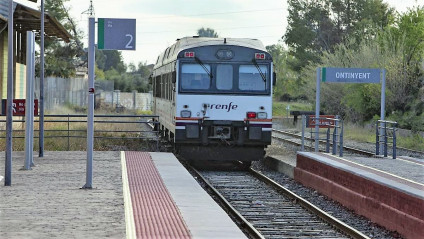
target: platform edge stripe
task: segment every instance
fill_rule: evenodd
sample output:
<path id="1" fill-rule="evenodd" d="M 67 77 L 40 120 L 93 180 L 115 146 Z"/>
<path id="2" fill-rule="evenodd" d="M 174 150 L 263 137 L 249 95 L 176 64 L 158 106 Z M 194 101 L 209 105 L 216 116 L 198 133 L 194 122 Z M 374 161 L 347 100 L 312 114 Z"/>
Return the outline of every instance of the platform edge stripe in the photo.
<path id="1" fill-rule="evenodd" d="M 123 193 L 124 201 L 126 232 L 126 238 L 129 239 L 136 239 L 136 234 L 134 218 L 130 192 L 129 185 L 127 170 L 125 152 L 121 150 L 121 161 L 122 175 Z"/>
<path id="2" fill-rule="evenodd" d="M 366 168 L 380 172 L 391 176 L 397 178 L 407 181 L 411 183 L 418 184 L 416 185 L 424 186 L 424 184 L 402 177 L 398 175 L 397 175 L 384 171 L 378 169 L 365 165 L 355 162 L 344 159 L 336 155 L 328 154 L 341 160 Z M 326 152 L 325 154 L 327 154 Z"/>

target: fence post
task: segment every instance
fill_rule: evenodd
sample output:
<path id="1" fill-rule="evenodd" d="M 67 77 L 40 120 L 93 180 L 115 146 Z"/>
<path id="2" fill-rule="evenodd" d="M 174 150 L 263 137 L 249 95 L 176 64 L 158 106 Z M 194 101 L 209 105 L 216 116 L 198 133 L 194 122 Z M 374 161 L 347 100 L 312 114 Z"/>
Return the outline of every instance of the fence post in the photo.
<path id="1" fill-rule="evenodd" d="M 379 139 L 379 123 L 377 120 L 376 125 L 376 155 L 379 155 L 379 142 L 380 144 Z"/>
<path id="2" fill-rule="evenodd" d="M 387 150 L 388 152 L 387 147 L 388 144 L 387 139 L 387 122 L 384 122 L 384 132 L 383 130 L 384 134 L 384 157 L 387 157 Z"/>
<path id="3" fill-rule="evenodd" d="M 326 141 L 326 153 L 329 153 L 330 143 L 330 128 L 331 127 L 327 128 Z"/>
<path id="4" fill-rule="evenodd" d="M 343 157 L 343 140 L 344 124 L 342 120 L 341 121 L 341 125 L 340 140 L 339 155 L 341 157 Z"/>
<path id="5" fill-rule="evenodd" d="M 393 127 L 393 159 L 396 159 L 396 132 L 397 124 L 394 124 Z"/>
<path id="6" fill-rule="evenodd" d="M 301 143 L 301 151 L 304 151 L 304 140 L 305 130 L 306 120 L 306 116 L 304 115 L 302 115 L 302 128 Z"/>
<path id="7" fill-rule="evenodd" d="M 69 152 L 70 148 L 70 117 L 68 113 L 67 131 L 67 137 L 68 135 L 67 140 L 67 145 L 68 143 L 67 147 Z"/>
<path id="8" fill-rule="evenodd" d="M 332 152 L 333 155 L 336 155 L 337 151 L 335 150 L 337 150 L 336 145 L 337 145 L 337 141 L 336 128 L 334 128 L 333 133 L 332 137 L 333 135 L 332 141 L 333 145 Z"/>

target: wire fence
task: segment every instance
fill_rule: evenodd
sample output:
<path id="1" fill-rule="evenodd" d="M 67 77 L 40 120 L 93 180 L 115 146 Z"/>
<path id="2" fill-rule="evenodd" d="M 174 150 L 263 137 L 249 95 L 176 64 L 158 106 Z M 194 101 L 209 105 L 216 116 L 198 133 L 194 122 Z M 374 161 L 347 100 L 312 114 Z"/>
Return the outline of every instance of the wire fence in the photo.
<path id="1" fill-rule="evenodd" d="M 96 150 L 136 150 L 159 151 L 159 131 L 155 131 L 153 126 L 158 123 L 159 116 L 147 115 L 94 115 L 94 146 Z M 45 115 L 44 125 L 45 150 L 85 150 L 86 146 L 87 130 L 87 115 Z M 25 135 L 25 121 L 23 117 L 14 117 L 13 134 L 14 150 L 23 150 Z M 3 116 L 0 120 L 0 145 L 4 144 L 6 132 L 6 120 Z M 34 142 L 36 146 L 39 137 L 38 122 L 38 116 L 34 121 Z"/>

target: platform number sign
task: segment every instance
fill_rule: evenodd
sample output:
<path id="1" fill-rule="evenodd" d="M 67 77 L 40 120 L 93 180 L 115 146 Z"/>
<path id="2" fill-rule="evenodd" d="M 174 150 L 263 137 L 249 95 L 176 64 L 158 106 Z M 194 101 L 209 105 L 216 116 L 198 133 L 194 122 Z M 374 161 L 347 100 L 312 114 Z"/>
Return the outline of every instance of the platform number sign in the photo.
<path id="1" fill-rule="evenodd" d="M 98 18 L 98 49 L 105 50 L 136 50 L 136 19 L 128 19 L 106 18 Z"/>

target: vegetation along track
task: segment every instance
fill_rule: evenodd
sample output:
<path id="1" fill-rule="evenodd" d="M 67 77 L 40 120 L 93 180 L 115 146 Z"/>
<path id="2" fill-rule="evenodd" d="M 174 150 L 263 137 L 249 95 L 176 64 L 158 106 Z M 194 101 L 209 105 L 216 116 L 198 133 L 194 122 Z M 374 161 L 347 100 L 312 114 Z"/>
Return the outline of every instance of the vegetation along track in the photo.
<path id="1" fill-rule="evenodd" d="M 273 129 L 273 139 L 287 143 L 297 146 L 301 146 L 301 135 L 287 131 Z M 363 155 L 369 157 L 375 156 L 375 151 L 370 150 L 372 149 L 375 150 L 375 144 L 367 143 L 365 147 L 359 145 L 354 147 L 350 146 L 343 146 L 344 152 L 349 153 Z M 398 156 L 400 151 L 404 156 L 411 156 L 422 157 L 424 156 L 424 152 L 408 149 L 397 146 Z M 305 131 L 305 142 L 304 146 L 307 148 L 313 149 L 314 146 L 311 147 L 311 143 L 315 140 L 307 136 Z M 320 150 L 325 151 L 325 141 L 320 140 Z M 392 152 L 389 150 L 389 154 Z"/>
<path id="2" fill-rule="evenodd" d="M 201 180 L 206 184 L 209 189 L 226 209 L 233 212 L 231 213 L 253 238 L 368 238 L 368 237 L 319 209 L 306 201 L 260 173 L 252 169 L 248 171 L 197 171 L 193 169 Z"/>

